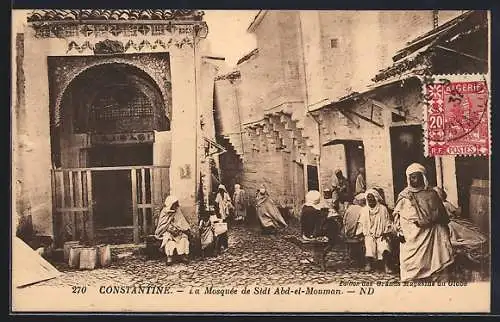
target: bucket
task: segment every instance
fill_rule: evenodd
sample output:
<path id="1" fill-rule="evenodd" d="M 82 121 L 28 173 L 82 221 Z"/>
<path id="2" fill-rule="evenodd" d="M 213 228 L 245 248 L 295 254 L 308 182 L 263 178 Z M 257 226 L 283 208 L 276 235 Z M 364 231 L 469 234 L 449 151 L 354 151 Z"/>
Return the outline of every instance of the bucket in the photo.
<path id="1" fill-rule="evenodd" d="M 101 267 L 106 267 L 110 265 L 111 263 L 111 250 L 109 245 L 98 245 L 97 248 L 98 265 Z"/>
<path id="2" fill-rule="evenodd" d="M 75 246 L 81 245 L 79 241 L 67 241 L 69 242 L 65 242 L 63 246 L 64 260 L 66 263 L 69 259 L 70 249 Z"/>
<path id="3" fill-rule="evenodd" d="M 469 212 L 471 221 L 484 233 L 489 234 L 490 210 L 489 180 L 473 179 L 470 189 Z"/>
<path id="4" fill-rule="evenodd" d="M 78 268 L 80 263 L 80 252 L 83 247 L 84 246 L 74 246 L 70 249 L 69 253 L 68 264 L 70 268 Z"/>
<path id="5" fill-rule="evenodd" d="M 81 269 L 94 270 L 97 265 L 97 249 L 94 247 L 85 247 L 80 249 L 80 259 L 79 268 Z"/>

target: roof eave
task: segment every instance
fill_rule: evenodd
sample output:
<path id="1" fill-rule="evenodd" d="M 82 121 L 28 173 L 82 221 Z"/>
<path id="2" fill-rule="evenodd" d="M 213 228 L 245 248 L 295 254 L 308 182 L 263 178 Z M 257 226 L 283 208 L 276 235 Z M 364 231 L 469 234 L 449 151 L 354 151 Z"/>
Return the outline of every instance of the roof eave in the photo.
<path id="1" fill-rule="evenodd" d="M 247 32 L 252 33 L 253 33 L 260 24 L 267 13 L 268 10 L 259 10 L 255 17 L 247 29 Z"/>
<path id="2" fill-rule="evenodd" d="M 411 79 L 415 79 L 422 80 L 421 76 L 412 73 L 408 73 L 403 77 L 395 79 L 390 79 L 384 82 L 377 83 L 368 85 L 363 89 L 359 92 L 354 92 L 351 94 L 334 100 L 326 99 L 320 102 L 324 104 L 319 104 L 314 108 L 309 109 L 308 112 L 317 112 L 324 109 L 328 107 L 333 107 L 338 104 L 347 102 L 351 100 L 354 100 L 364 95 L 366 95 L 372 92 L 388 86 L 392 86 L 400 83 L 408 81 Z"/>
<path id="3" fill-rule="evenodd" d="M 415 38 L 411 41 L 407 43 L 405 47 L 397 51 L 393 57 L 392 56 L 393 61 L 398 61 L 405 58 L 413 52 L 424 46 L 430 43 L 441 35 L 445 33 L 463 23 L 469 19 L 473 16 L 481 13 L 480 11 L 470 10 L 434 29 L 422 35 Z"/>

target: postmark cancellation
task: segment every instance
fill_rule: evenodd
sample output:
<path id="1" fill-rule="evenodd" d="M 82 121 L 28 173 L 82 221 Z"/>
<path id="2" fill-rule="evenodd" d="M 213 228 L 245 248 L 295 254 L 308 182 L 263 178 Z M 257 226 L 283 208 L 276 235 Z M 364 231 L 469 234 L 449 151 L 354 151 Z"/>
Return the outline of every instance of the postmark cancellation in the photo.
<path id="1" fill-rule="evenodd" d="M 488 75 L 476 74 L 454 74 L 452 75 L 436 75 L 424 80 L 422 89 L 425 104 L 424 111 L 424 130 L 425 152 L 426 156 L 487 156 L 491 154 L 490 135 L 490 96 Z"/>

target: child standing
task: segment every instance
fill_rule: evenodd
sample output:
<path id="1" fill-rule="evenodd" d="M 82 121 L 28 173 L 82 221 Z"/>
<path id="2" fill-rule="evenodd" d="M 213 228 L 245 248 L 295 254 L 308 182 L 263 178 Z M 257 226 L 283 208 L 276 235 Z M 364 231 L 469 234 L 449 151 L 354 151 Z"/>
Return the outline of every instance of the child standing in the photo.
<path id="1" fill-rule="evenodd" d="M 213 224 L 210 220 L 209 212 L 204 211 L 200 213 L 200 221 L 199 226 L 201 243 L 202 253 L 202 257 L 204 257 L 207 251 L 213 255 L 215 251 L 215 247 L 216 239 L 215 232 Z"/>
<path id="2" fill-rule="evenodd" d="M 245 192 L 241 187 L 239 184 L 235 184 L 234 187 L 234 191 L 233 198 L 235 217 L 235 221 L 243 221 L 246 219 L 247 205 L 246 197 Z"/>
<path id="3" fill-rule="evenodd" d="M 377 191 L 373 189 L 369 189 L 366 193 L 366 205 L 361 211 L 359 219 L 358 233 L 364 234 L 365 252 L 366 262 L 365 271 L 371 271 L 376 263 L 380 261 L 384 261 L 384 266 L 386 273 L 392 273 L 389 263 L 390 259 L 390 248 L 388 240 L 389 235 L 392 233 L 392 224 L 387 207 L 381 204 L 381 198 Z"/>
<path id="4" fill-rule="evenodd" d="M 218 213 L 218 217 L 220 218 L 223 223 L 228 223 L 231 211 L 234 210 L 234 206 L 232 205 L 231 198 L 225 186 L 220 184 L 218 188 L 218 192 L 215 200 Z M 228 237 L 227 232 L 220 235 L 219 237 L 221 245 L 222 252 L 228 248 Z"/>

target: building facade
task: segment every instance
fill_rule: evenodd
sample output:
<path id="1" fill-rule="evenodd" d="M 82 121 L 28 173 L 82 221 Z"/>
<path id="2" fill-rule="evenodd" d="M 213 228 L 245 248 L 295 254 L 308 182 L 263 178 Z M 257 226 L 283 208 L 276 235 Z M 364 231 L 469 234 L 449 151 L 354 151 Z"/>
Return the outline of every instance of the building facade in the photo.
<path id="1" fill-rule="evenodd" d="M 207 93 L 200 84 L 216 67 L 215 60 L 205 57 L 207 27 L 201 11 L 193 10 L 36 10 L 17 12 L 14 28 L 13 63 L 13 177 L 16 183 L 14 197 L 16 223 L 24 218 L 30 218 L 36 234 L 52 236 L 59 245 L 66 240 L 83 240 L 93 242 L 138 242 L 154 230 L 154 215 L 161 207 L 166 196 L 172 193 L 178 197 L 184 213 L 194 228 L 198 222 L 196 205 L 205 154 L 206 139 L 215 140 L 213 122 L 202 124 L 205 108 L 210 114 L 213 91 Z M 215 76 L 208 76 L 209 86 Z"/>
<path id="2" fill-rule="evenodd" d="M 369 186 L 379 186 L 385 191 L 387 203 L 391 206 L 395 204 L 395 198 L 406 185 L 405 168 L 414 161 L 422 164 L 427 168 L 429 184 L 441 187 L 446 191 L 450 202 L 462 208 L 462 214 L 470 219 L 486 233 L 489 233 L 489 159 L 487 155 L 426 157 L 424 145 L 424 111 L 426 107 L 422 89 L 427 79 L 433 75 L 468 74 L 478 74 L 489 75 L 488 34 L 488 22 L 487 13 L 483 11 L 471 11 L 457 17 L 411 41 L 393 56 L 393 64 L 378 71 L 373 78 L 373 84 L 340 100 L 317 109 L 314 113 L 322 120 L 322 161 L 344 170 L 353 183 L 357 168 L 366 167 L 366 180 Z M 479 127 L 473 131 L 489 131 Z M 326 178 L 331 174 L 326 172 L 321 174 Z M 357 153 L 358 148 L 365 153 Z"/>
<path id="3" fill-rule="evenodd" d="M 420 162 L 426 166 L 430 183 L 445 188 L 451 202 L 466 209 L 484 231 L 488 231 L 489 208 L 486 204 L 489 179 L 489 158 L 451 157 L 428 158 L 424 155 L 422 129 L 423 106 L 421 86 L 427 75 L 445 73 L 489 73 L 487 16 L 484 12 L 418 11 L 260 11 L 248 29 L 257 38 L 257 48 L 240 59 L 236 67 L 228 73 L 223 58 L 211 56 L 205 39 L 207 31 L 202 12 L 195 10 L 37 10 L 18 13 L 13 30 L 12 93 L 14 230 L 28 218 L 36 234 L 52 236 L 58 245 L 68 240 L 84 240 L 92 242 L 139 242 L 154 230 L 154 217 L 168 194 L 176 195 L 188 220 L 196 231 L 199 205 L 210 206 L 218 183 L 225 184 L 230 193 L 237 182 L 253 197 L 259 186 L 265 185 L 282 210 L 298 215 L 307 190 L 329 188 L 334 170 L 341 169 L 353 187 L 358 168 L 365 167 L 367 185 L 382 187 L 388 206 L 394 206 L 395 198 L 405 185 L 404 170 L 409 163 Z"/>
<path id="4" fill-rule="evenodd" d="M 295 215 L 303 202 L 305 190 L 329 188 L 334 169 L 341 169 L 353 187 L 359 167 L 365 167 L 367 185 L 382 187 L 388 205 L 393 208 L 396 195 L 406 186 L 405 169 L 411 162 L 419 162 L 427 166 L 430 184 L 445 187 L 451 202 L 469 210 L 470 186 L 473 179 L 484 180 L 489 174 L 479 174 L 474 178 L 464 178 L 465 168 L 472 167 L 470 159 L 449 157 L 429 158 L 424 155 L 422 122 L 423 116 L 422 77 L 434 73 L 488 73 L 487 37 L 487 20 L 484 12 L 435 11 L 260 11 L 248 29 L 256 34 L 258 48 L 242 58 L 233 72 L 215 79 L 216 109 L 222 122 L 220 136 L 234 147 L 240 160 L 239 172 L 233 171 L 227 182 L 234 178 L 252 192 L 262 183 L 267 185 L 271 194 L 282 206 L 294 210 Z M 481 169 L 488 169 L 488 160 L 485 156 L 482 161 Z M 230 161 L 221 164 L 222 170 L 233 167 Z M 440 46 L 459 52 L 454 54 Z M 487 186 L 486 182 L 476 183 L 483 187 Z"/>

